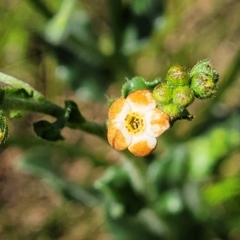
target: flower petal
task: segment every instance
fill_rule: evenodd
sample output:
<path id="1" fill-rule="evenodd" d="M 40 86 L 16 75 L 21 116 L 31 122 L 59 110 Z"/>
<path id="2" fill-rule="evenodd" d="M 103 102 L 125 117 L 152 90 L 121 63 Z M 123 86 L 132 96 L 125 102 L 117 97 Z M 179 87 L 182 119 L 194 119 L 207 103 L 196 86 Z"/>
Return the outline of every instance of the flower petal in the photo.
<path id="1" fill-rule="evenodd" d="M 157 137 L 167 130 L 170 126 L 169 120 L 169 116 L 166 114 L 161 110 L 157 108 L 154 109 L 149 111 L 148 111 L 145 116 L 146 124 L 146 131 L 147 135 L 154 137 Z"/>
<path id="2" fill-rule="evenodd" d="M 146 156 L 152 152 L 155 148 L 157 144 L 157 141 L 155 137 L 148 136 L 143 134 L 139 134 L 141 135 L 137 135 L 133 136 L 132 141 L 129 147 L 128 146 L 128 150 L 136 156 L 137 156 L 141 157 Z"/>
<path id="3" fill-rule="evenodd" d="M 118 122 L 119 123 L 111 124 L 109 125 L 107 135 L 109 144 L 113 147 L 118 150 L 122 150 L 126 149 L 129 145 L 131 141 L 132 136 L 128 133 L 123 124 Z"/>
<path id="4" fill-rule="evenodd" d="M 125 98 L 119 98 L 110 106 L 108 114 L 108 118 L 110 121 L 117 122 L 124 122 L 124 120 L 126 116 L 129 112 L 131 110 L 129 105 Z"/>
<path id="5" fill-rule="evenodd" d="M 132 111 L 135 111 L 144 114 L 151 109 L 153 109 L 156 107 L 156 103 L 152 96 L 152 93 L 148 90 L 138 90 L 132 93 L 127 96 L 126 100 L 130 106 Z"/>

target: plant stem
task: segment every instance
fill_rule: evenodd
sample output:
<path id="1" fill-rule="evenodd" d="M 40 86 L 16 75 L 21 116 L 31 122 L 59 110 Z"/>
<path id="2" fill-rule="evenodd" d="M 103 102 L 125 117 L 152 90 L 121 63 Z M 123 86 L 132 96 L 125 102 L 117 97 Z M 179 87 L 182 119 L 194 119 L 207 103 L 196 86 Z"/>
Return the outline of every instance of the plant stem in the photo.
<path id="1" fill-rule="evenodd" d="M 37 102 L 35 101 L 24 99 L 17 98 L 5 96 L 2 104 L 4 108 L 16 110 L 26 111 L 42 113 L 52 116 L 57 118 L 61 116 L 65 113 L 64 109 L 59 106 L 48 101 Z"/>
<path id="2" fill-rule="evenodd" d="M 77 129 L 79 129 L 90 134 L 95 135 L 106 141 L 107 141 L 106 134 L 107 136 L 106 131 L 106 125 L 104 124 L 101 125 L 94 122 L 88 121 L 83 122 L 85 123 L 78 124 Z M 68 123 L 68 126 L 71 126 L 71 124 L 69 125 Z"/>
<path id="3" fill-rule="evenodd" d="M 10 109 L 24 111 L 43 113 L 52 116 L 56 118 L 60 118 L 64 116 L 65 114 L 65 109 L 51 102 L 47 101 L 38 102 L 30 100 L 25 99 L 21 99 L 7 96 L 5 96 L 2 102 L 3 109 Z M 66 126 L 67 126 L 73 129 L 78 129 L 83 131 L 97 136 L 106 141 L 106 128 L 105 124 L 100 125 L 94 122 L 89 121 L 85 120 L 84 122 L 67 122 Z"/>

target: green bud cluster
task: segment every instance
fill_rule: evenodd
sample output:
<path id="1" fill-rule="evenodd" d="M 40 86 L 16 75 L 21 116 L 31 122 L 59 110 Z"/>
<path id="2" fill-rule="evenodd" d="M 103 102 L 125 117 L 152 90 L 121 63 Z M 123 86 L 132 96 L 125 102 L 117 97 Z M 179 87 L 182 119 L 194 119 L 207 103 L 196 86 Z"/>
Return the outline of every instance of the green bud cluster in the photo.
<path id="1" fill-rule="evenodd" d="M 0 144 L 6 143 L 5 142 L 5 141 L 8 136 L 8 131 L 7 120 L 1 109 L 0 112 Z"/>
<path id="2" fill-rule="evenodd" d="M 202 60 L 197 63 L 189 72 L 186 67 L 177 64 L 172 66 L 168 71 L 166 75 L 165 81 L 156 86 L 153 91 L 153 96 L 157 103 L 159 108 L 167 114 L 169 115 L 172 120 L 181 119 L 193 119 L 186 109 L 194 100 L 195 98 L 204 99 L 211 98 L 216 92 L 217 87 L 216 84 L 219 78 L 219 76 L 217 72 L 210 63 L 209 60 Z"/>
<path id="3" fill-rule="evenodd" d="M 155 87 L 153 91 L 153 96 L 157 103 L 159 108 L 167 114 L 169 115 L 172 120 L 183 117 L 181 116 L 186 113 L 185 108 L 191 104 L 194 100 L 194 94 L 193 90 L 189 87 L 190 81 L 189 73 L 186 67 L 176 64 L 171 67 L 168 71 L 164 82 Z"/>
<path id="4" fill-rule="evenodd" d="M 164 80 L 158 78 L 150 82 L 145 80 L 143 77 L 136 76 L 124 83 L 121 90 L 121 96 L 125 98 L 132 92 L 145 89 L 151 91 L 159 109 L 160 109 L 170 116 L 171 120 L 186 119 L 190 120 L 194 117 L 185 109 L 194 101 L 195 97 L 201 99 L 205 99 L 210 98 L 214 96 L 217 90 L 216 82 L 217 84 L 219 77 L 217 72 L 210 63 L 210 60 L 202 60 L 197 62 L 193 68 L 189 70 L 184 66 L 177 64 L 171 66 L 167 72 L 166 76 Z M 109 99 L 109 105 L 116 100 L 114 99 Z"/>

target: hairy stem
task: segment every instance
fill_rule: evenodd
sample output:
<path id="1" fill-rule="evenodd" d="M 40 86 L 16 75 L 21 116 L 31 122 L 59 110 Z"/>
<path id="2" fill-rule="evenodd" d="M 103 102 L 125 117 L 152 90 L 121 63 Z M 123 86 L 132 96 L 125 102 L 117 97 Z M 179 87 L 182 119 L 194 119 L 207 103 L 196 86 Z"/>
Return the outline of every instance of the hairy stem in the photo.
<path id="1" fill-rule="evenodd" d="M 2 105 L 4 109 L 11 109 L 25 111 L 43 113 L 52 116 L 56 118 L 60 118 L 64 116 L 66 111 L 65 109 L 51 102 L 47 101 L 38 102 L 30 100 L 17 98 L 6 96 L 5 96 L 2 102 Z M 103 139 L 104 140 L 106 140 L 106 128 L 105 124 L 100 125 L 94 122 L 89 121 L 85 120 L 84 122 L 79 122 L 75 121 L 67 122 L 66 126 L 67 126 L 73 129 L 78 129 L 83 131 L 97 136 Z"/>

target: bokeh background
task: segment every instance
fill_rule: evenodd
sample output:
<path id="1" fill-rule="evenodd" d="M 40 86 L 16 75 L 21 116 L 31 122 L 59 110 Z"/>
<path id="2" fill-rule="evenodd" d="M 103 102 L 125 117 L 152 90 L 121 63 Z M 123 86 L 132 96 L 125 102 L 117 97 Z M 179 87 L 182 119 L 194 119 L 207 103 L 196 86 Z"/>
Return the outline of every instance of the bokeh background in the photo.
<path id="1" fill-rule="evenodd" d="M 196 118 L 192 121 L 179 121 L 159 139 L 159 145 L 152 156 L 138 161 L 143 165 L 145 181 L 150 186 L 147 192 L 141 192 L 136 186 L 135 171 L 138 166 L 129 164 L 131 157 L 115 151 L 105 142 L 97 137 L 67 128 L 61 132 L 66 140 L 52 143 L 39 139 L 33 131 L 32 124 L 38 120 L 45 119 L 52 121 L 50 117 L 39 114 L 26 113 L 22 118 L 8 120 L 10 135 L 5 145 L 0 146 L 0 239 L 5 240 L 27 239 L 32 240 L 108 240 L 112 239 L 133 240 L 163 239 L 190 240 L 194 239 L 213 240 L 219 239 L 240 240 L 240 60 L 240 2 L 236 0 L 184 0 L 180 1 L 174 0 L 165 1 L 159 0 L 57 0 L 53 1 L 41 0 L 1 0 L 0 8 L 0 71 L 28 82 L 53 102 L 62 106 L 66 99 L 74 100 L 83 114 L 87 119 L 101 124 L 105 122 L 108 110 L 107 99 L 120 96 L 120 90 L 123 83 L 134 76 L 141 76 L 150 81 L 159 77 L 163 78 L 171 65 L 178 62 L 190 68 L 199 60 L 208 58 L 220 74 L 218 92 L 214 98 L 202 101 L 196 100 L 188 109 Z"/>

